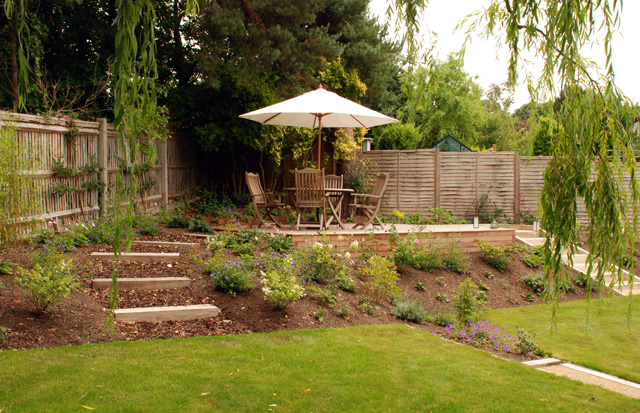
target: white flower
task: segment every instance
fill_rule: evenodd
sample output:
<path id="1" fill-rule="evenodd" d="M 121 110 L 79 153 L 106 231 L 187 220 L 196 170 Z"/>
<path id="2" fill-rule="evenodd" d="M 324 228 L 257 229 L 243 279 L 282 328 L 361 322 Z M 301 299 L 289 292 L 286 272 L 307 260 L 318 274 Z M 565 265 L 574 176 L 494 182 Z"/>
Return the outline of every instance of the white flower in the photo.
<path id="1" fill-rule="evenodd" d="M 351 255 L 350 252 L 346 252 L 345 254 L 345 258 L 348 259 L 350 259 Z"/>
<path id="2" fill-rule="evenodd" d="M 357 251 L 359 244 L 357 240 L 352 241 L 349 247 L 349 250 L 353 252 Z"/>
<path id="3" fill-rule="evenodd" d="M 331 244 L 327 244 L 326 246 L 327 250 L 329 250 L 333 249 L 333 245 Z"/>
<path id="4" fill-rule="evenodd" d="M 312 246 L 312 249 L 315 251 L 319 250 L 323 248 L 323 246 L 322 244 L 318 242 L 314 242 Z"/>
<path id="5" fill-rule="evenodd" d="M 339 235 L 338 238 L 339 241 L 341 241 L 345 238 L 341 235 Z"/>

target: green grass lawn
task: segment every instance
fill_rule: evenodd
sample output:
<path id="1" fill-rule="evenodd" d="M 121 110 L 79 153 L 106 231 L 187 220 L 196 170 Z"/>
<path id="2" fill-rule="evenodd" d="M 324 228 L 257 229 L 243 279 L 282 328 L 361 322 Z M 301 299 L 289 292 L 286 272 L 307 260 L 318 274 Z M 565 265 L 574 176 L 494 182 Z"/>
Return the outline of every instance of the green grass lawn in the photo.
<path id="1" fill-rule="evenodd" d="M 635 381 L 640 383 L 640 296 L 633 297 L 631 324 L 627 324 L 629 297 L 613 297 L 606 307 L 602 307 L 599 300 L 592 300 L 589 306 L 583 301 L 561 303 L 557 313 L 557 332 L 550 329 L 552 317 L 549 306 L 533 306 L 496 310 L 489 313 L 487 318 L 508 330 L 515 331 L 515 323 L 529 332 L 537 332 L 536 342 L 545 350 L 551 352 L 554 357 Z M 589 316 L 587 330 L 587 309 Z"/>
<path id="2" fill-rule="evenodd" d="M 83 411 L 83 405 L 101 411 L 311 411 L 540 411 L 640 411 L 640 401 L 601 389 L 532 369 L 517 362 L 505 361 L 482 351 L 443 340 L 428 333 L 399 325 L 392 325 L 278 333 L 90 345 L 42 350 L 0 352 L 0 411 Z"/>

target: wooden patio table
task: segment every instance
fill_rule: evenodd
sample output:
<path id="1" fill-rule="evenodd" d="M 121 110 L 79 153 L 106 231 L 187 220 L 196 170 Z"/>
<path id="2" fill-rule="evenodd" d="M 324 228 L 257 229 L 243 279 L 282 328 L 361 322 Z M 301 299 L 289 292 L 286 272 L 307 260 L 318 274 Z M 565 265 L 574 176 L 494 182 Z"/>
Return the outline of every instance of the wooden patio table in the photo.
<path id="1" fill-rule="evenodd" d="M 355 192 L 354 190 L 349 188 L 325 188 L 325 198 L 327 199 L 327 203 L 331 211 L 331 216 L 327 219 L 326 226 L 328 227 L 334 218 L 340 228 L 344 229 L 345 228 L 340 219 L 338 211 L 340 210 L 345 195 Z M 294 194 L 296 189 L 295 187 L 287 187 L 282 189 L 289 194 L 288 199 L 295 208 L 295 198 Z M 334 202 L 331 201 L 333 197 Z"/>

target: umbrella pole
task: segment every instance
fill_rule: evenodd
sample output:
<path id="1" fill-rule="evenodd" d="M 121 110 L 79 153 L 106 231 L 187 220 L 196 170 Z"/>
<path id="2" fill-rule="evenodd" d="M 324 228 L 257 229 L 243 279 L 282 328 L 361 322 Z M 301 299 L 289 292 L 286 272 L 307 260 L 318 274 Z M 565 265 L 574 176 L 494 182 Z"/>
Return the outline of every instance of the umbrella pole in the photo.
<path id="1" fill-rule="evenodd" d="M 319 125 L 318 142 L 318 169 L 322 169 L 321 166 L 321 136 L 322 120 L 322 116 L 320 116 L 318 117 L 319 121 Z"/>

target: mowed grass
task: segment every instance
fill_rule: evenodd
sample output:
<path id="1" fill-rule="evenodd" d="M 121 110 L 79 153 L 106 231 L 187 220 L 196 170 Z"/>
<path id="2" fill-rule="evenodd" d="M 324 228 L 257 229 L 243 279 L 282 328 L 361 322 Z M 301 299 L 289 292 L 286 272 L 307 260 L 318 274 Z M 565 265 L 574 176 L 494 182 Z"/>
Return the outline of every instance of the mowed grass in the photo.
<path id="1" fill-rule="evenodd" d="M 515 323 L 529 332 L 537 332 L 536 342 L 545 350 L 551 352 L 554 357 L 618 376 L 640 383 L 640 296 L 633 297 L 630 325 L 628 321 L 628 312 L 629 298 L 619 296 L 607 300 L 608 305 L 603 307 L 599 300 L 592 300 L 588 306 L 585 301 L 563 302 L 557 311 L 557 332 L 550 329 L 552 320 L 550 306 L 533 306 L 496 310 L 488 314 L 489 319 L 508 330 L 515 332 Z M 587 325 L 587 313 L 589 316 Z"/>
<path id="2" fill-rule="evenodd" d="M 472 411 L 640 411 L 640 402 L 609 391 L 545 373 L 512 361 L 505 361 L 482 351 L 443 340 L 428 333 L 399 325 L 387 326 L 366 326 L 329 330 L 297 331 L 250 335 L 102 344 L 28 351 L 3 351 L 0 356 L 0 411 L 85 411 L 83 406 L 101 411 L 269 411 Z"/>

